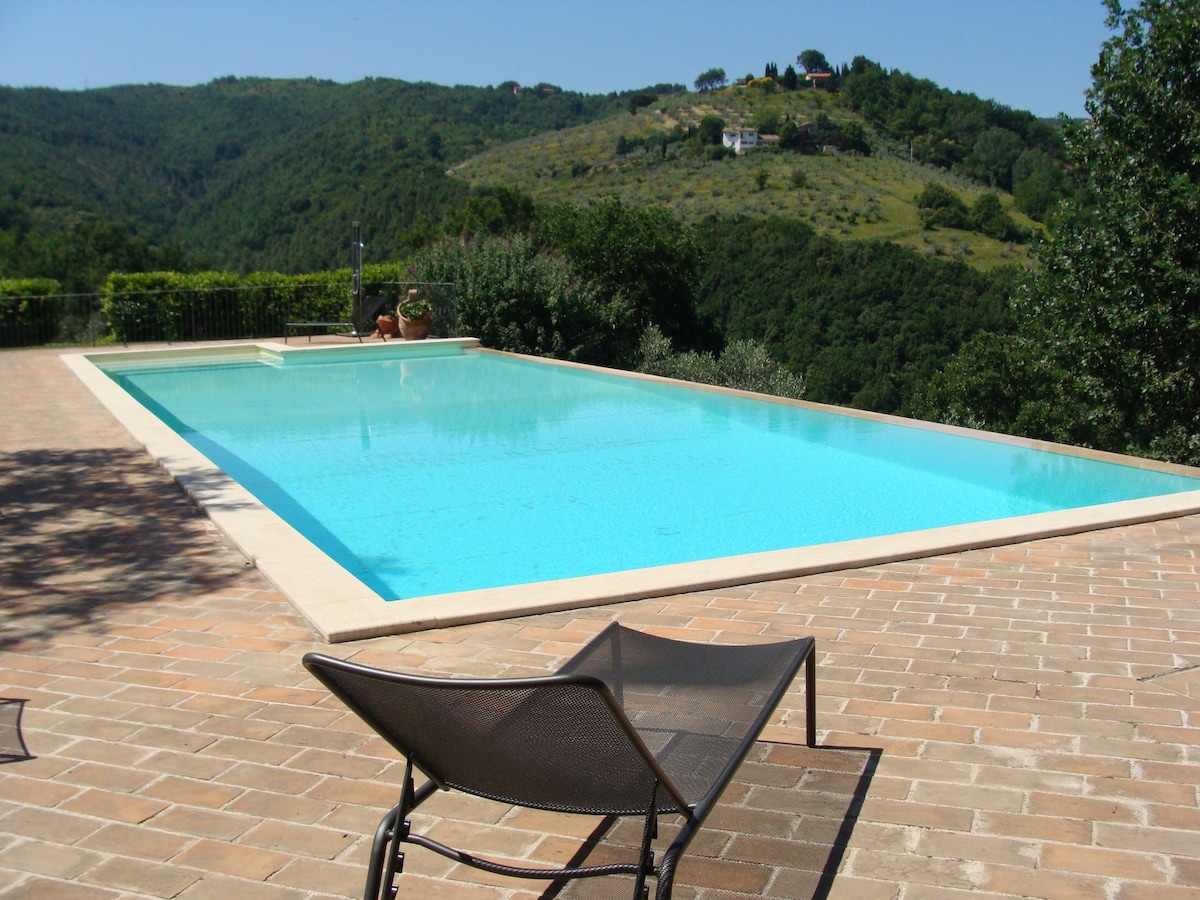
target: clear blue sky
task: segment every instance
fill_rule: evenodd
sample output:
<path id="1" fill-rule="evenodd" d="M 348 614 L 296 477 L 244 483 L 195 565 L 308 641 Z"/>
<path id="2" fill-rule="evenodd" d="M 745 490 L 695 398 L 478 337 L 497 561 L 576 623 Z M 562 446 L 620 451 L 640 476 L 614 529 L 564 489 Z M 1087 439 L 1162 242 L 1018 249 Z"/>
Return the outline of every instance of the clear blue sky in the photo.
<path id="1" fill-rule="evenodd" d="M 818 48 L 835 65 L 862 54 L 886 66 L 1041 115 L 1083 115 L 1083 93 L 1091 84 L 1090 69 L 1107 34 L 1101 0 L 686 0 L 448 0 L 289 0 L 0 0 L 0 85 L 80 89 L 143 83 L 197 85 L 221 76 L 314 77 L 348 83 L 369 76 L 484 86 L 514 80 L 524 84 L 547 82 L 586 93 L 606 93 L 661 83 L 691 84 L 703 70 L 721 66 L 730 78 L 762 74 L 766 62 L 777 62 L 781 72 L 803 49 Z"/>

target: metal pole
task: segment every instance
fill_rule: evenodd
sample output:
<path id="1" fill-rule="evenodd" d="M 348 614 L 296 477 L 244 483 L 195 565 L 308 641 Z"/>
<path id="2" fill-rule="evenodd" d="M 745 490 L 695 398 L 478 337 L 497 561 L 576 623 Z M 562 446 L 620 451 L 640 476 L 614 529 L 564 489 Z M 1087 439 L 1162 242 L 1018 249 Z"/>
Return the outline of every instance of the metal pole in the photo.
<path id="1" fill-rule="evenodd" d="M 361 230 L 359 221 L 352 221 L 352 265 L 353 269 L 352 284 L 352 330 L 357 336 L 358 330 L 358 324 L 361 320 L 362 258 L 363 245 L 361 239 Z"/>

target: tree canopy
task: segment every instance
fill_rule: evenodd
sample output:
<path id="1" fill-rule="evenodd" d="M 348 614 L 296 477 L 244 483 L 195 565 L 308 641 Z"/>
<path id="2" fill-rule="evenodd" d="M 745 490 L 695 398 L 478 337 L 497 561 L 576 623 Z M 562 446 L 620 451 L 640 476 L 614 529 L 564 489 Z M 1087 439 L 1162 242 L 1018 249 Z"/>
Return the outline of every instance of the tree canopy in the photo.
<path id="1" fill-rule="evenodd" d="M 984 274 L 962 264 L 927 259 L 908 249 L 882 242 L 841 242 L 818 236 L 810 226 L 794 219 L 769 219 L 710 219 L 696 228 L 704 253 L 698 308 L 700 318 L 711 321 L 729 342 L 743 337 L 761 340 L 791 371 L 803 377 L 808 399 L 893 413 L 907 414 L 911 397 L 965 341 L 980 331 L 1007 332 L 1011 323 L 1007 303 L 1013 272 L 1003 269 Z"/>
<path id="2" fill-rule="evenodd" d="M 922 414 L 1119 452 L 1130 452 L 1195 464 L 1200 463 L 1200 20 L 1194 3 L 1147 0 L 1127 11 L 1117 0 L 1108 0 L 1108 25 L 1116 33 L 1103 47 L 1086 100 L 1090 121 L 1068 129 L 1067 147 L 1071 161 L 1085 174 L 1097 203 L 1088 210 L 1069 205 L 1039 255 L 1040 266 L 1016 298 L 1017 334 L 1002 340 L 981 337 L 933 383 L 922 407 Z M 979 386 L 987 381 L 1012 399 L 991 409 Z"/>
<path id="3" fill-rule="evenodd" d="M 806 49 L 797 56 L 797 62 L 804 68 L 806 73 L 828 73 L 832 70 L 830 65 L 824 54 L 820 51 L 815 49 Z"/>
<path id="4" fill-rule="evenodd" d="M 514 82 L 494 88 L 452 87 L 370 78 L 347 85 L 309 79 L 224 78 L 194 88 L 142 85 L 69 92 L 35 88 L 0 88 L 0 277 L 41 273 L 22 271 L 46 244 L 67 245 L 84 222 L 114 223 L 151 247 L 175 246 L 197 264 L 245 272 L 255 269 L 300 272 L 345 265 L 349 221 L 360 219 L 371 259 L 394 256 L 401 248 L 397 237 L 424 218 L 435 222 L 465 199 L 467 187 L 446 173 L 449 167 L 496 144 L 592 121 L 628 108 L 629 95 L 585 95 L 541 86 L 517 92 Z M 85 286 L 98 289 L 105 272 Z"/>
<path id="5" fill-rule="evenodd" d="M 723 86 L 728 82 L 724 68 L 711 68 L 701 73 L 695 80 L 694 85 L 697 91 L 704 92 L 710 91 Z"/>

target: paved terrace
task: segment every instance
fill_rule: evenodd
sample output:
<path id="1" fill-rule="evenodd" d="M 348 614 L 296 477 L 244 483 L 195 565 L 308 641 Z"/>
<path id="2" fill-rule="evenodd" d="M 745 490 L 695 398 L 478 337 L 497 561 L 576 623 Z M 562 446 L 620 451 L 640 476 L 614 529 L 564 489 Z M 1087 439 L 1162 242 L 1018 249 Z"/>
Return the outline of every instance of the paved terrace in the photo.
<path id="1" fill-rule="evenodd" d="M 803 697 L 794 692 L 687 856 L 676 897 L 709 900 L 743 897 L 935 900 L 971 896 L 1175 900 L 1200 894 L 1200 517 L 1181 519 L 825 575 L 326 647 L 368 663 L 450 675 L 514 675 L 551 670 L 611 619 L 668 635 L 703 641 L 754 641 L 812 633 L 818 638 L 819 750 L 803 748 Z M 298 660 L 320 642 L 280 595 L 227 544 L 49 350 L 0 352 L 0 825 L 0 895 L 17 898 L 321 898 L 359 895 L 369 834 L 396 794 L 401 770 L 392 753 L 307 677 Z M 511 859 L 560 862 L 575 854 L 596 824 L 440 794 L 415 815 L 436 834 Z M 470 900 L 532 900 L 554 892 L 463 870 L 414 847 L 400 896 Z M 618 828 L 594 854 L 610 854 L 624 837 Z M 619 895 L 592 882 L 591 897 Z"/>

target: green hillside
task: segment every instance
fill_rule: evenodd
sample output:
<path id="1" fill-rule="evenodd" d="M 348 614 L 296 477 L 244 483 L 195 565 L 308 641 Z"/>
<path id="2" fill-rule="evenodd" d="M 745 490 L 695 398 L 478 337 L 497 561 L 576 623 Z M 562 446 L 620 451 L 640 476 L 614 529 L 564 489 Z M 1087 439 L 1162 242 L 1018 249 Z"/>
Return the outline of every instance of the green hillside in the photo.
<path id="1" fill-rule="evenodd" d="M 423 216 L 435 220 L 465 197 L 465 185 L 446 176 L 446 168 L 470 156 L 523 137 L 578 125 L 624 108 L 619 96 L 585 96 L 548 87 L 515 92 L 512 83 L 494 88 L 450 87 L 373 78 L 347 85 L 324 81 L 226 78 L 198 87 L 134 86 L 77 92 L 0 88 L 0 229 L 20 236 L 71 233 L 89 220 L 119 223 L 145 240 L 178 245 L 197 264 L 238 271 L 258 269 L 298 272 L 344 265 L 351 219 L 361 220 L 375 260 L 398 254 L 397 236 Z M 55 274 L 0 270 L 0 276 Z"/>
<path id="2" fill-rule="evenodd" d="M 780 217 L 806 221 L 820 233 L 843 239 L 892 241 L 931 256 L 960 259 L 977 268 L 1029 263 L 1028 246 L 995 240 L 966 229 L 924 229 L 914 198 L 931 182 L 941 183 L 971 204 L 988 189 L 984 185 L 932 165 L 909 160 L 909 148 L 880 133 L 837 96 L 816 90 L 766 93 L 759 87 L 739 85 L 707 94 L 665 97 L 634 115 L 624 112 L 562 131 L 534 136 L 485 151 L 450 169 L 450 174 L 472 186 L 501 184 L 520 189 L 539 202 L 581 203 L 612 195 L 632 205 L 651 203 L 667 206 L 685 221 L 697 222 L 711 216 Z M 698 128 L 705 116 L 718 116 L 729 127 L 752 127 L 758 119 L 791 120 L 803 126 L 824 117 L 861 126 L 873 151 L 870 156 L 841 152 L 806 154 L 756 148 L 740 156 L 717 159 L 698 154 L 682 137 Z M 1003 207 L 1018 224 L 1033 230 L 1039 226 L 1014 208 L 1011 194 L 1001 194 Z M 637 146 L 630 152 L 618 153 L 621 144 Z"/>
<path id="3" fill-rule="evenodd" d="M 498 185 L 520 189 L 539 202 L 585 202 L 605 197 L 664 206 L 691 223 L 714 215 L 795 218 L 834 238 L 894 241 L 929 256 L 960 259 L 977 268 L 1028 261 L 1027 246 L 994 240 L 966 228 L 926 228 L 913 199 L 931 182 L 946 186 L 969 207 L 984 191 L 988 173 L 972 151 L 992 127 L 1021 152 L 1048 144 L 1031 117 L 860 60 L 837 75 L 837 90 L 787 90 L 771 78 L 696 94 L 668 84 L 637 92 L 590 96 L 539 86 L 449 87 L 376 78 L 345 85 L 316 80 L 220 79 L 199 87 L 133 86 L 84 91 L 0 88 L 0 277 L 54 277 L 76 289 L 92 289 L 103 280 L 105 266 L 136 269 L 166 263 L 237 271 L 266 270 L 295 273 L 345 265 L 350 221 L 361 220 L 371 260 L 393 259 L 405 252 L 405 240 L 461 205 L 472 187 Z M 758 150 L 730 159 L 697 138 L 705 117 L 733 126 L 755 126 L 765 133 L 799 129 L 811 144 L 802 150 Z M 818 141 L 845 145 L 849 133 L 869 152 L 821 153 Z M 1015 210 L 1004 183 L 998 195 L 1019 226 L 1035 225 Z M 94 252 L 98 233 L 104 233 L 104 252 Z M 913 104 L 925 112 L 910 122 Z"/>

